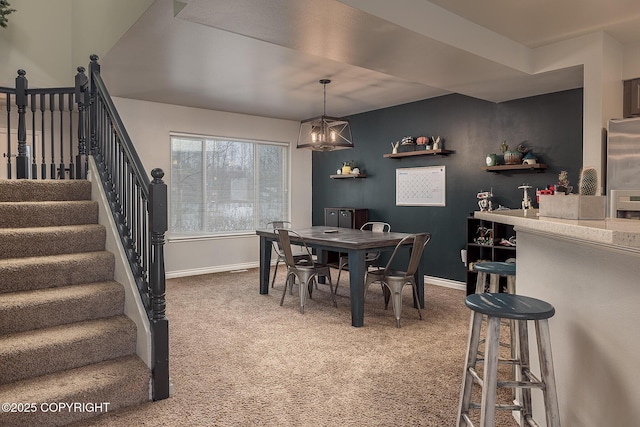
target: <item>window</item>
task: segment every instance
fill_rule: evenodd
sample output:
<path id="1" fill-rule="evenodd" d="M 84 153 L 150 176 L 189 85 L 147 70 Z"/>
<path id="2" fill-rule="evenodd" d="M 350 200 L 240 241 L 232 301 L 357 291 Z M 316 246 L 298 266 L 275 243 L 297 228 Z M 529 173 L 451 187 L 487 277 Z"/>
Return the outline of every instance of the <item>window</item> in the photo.
<path id="1" fill-rule="evenodd" d="M 182 135 L 171 135 L 171 168 L 170 233 L 175 236 L 223 235 L 249 233 L 271 221 L 278 219 L 288 219 L 288 145 L 280 143 Z"/>

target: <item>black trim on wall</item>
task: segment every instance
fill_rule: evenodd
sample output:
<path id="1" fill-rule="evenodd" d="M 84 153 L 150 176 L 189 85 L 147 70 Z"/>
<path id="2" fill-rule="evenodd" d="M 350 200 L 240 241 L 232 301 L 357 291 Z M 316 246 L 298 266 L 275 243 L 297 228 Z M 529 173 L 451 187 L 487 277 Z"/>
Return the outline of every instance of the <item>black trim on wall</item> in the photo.
<path id="1" fill-rule="evenodd" d="M 523 193 L 517 186 L 531 184 L 530 196 L 535 200 L 535 189 L 556 183 L 559 171 L 567 170 L 572 185 L 577 186 L 579 172 L 582 165 L 583 89 L 576 89 L 496 104 L 457 94 L 449 95 L 355 115 L 350 118 L 356 148 L 331 152 L 313 152 L 313 190 L 313 225 L 323 225 L 325 207 L 369 208 L 369 219 L 390 222 L 393 231 L 408 232 L 429 231 L 433 236 L 423 258 L 424 274 L 464 282 L 465 268 L 460 259 L 460 249 L 465 248 L 467 215 L 478 209 L 476 193 L 492 189 L 494 209 L 501 205 L 511 208 L 520 208 Z M 417 207 L 395 206 L 395 178 L 396 168 L 446 165 L 446 207 Z M 516 171 L 495 173 L 482 170 L 487 153 L 500 153 L 500 145 L 505 139 L 512 148 L 523 142 L 532 149 L 539 162 L 549 165 L 545 172 Z M 455 151 L 447 156 L 419 156 L 396 159 L 382 157 L 391 151 L 391 143 L 408 136 L 416 137 L 421 135 L 444 137 L 444 148 Z M 368 177 L 361 179 L 330 179 L 343 162 L 350 160 Z"/>

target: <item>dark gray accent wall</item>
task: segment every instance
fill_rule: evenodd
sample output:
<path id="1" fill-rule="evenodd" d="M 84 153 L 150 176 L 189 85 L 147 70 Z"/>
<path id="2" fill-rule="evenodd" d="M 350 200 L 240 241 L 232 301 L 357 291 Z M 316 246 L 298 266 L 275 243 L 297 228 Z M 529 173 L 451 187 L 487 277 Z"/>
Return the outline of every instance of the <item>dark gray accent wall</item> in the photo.
<path id="1" fill-rule="evenodd" d="M 576 89 L 496 104 L 456 94 L 449 95 L 360 114 L 350 117 L 355 145 L 353 149 L 313 153 L 313 225 L 324 225 L 324 207 L 369 208 L 369 219 L 390 222 L 393 231 L 408 232 L 430 231 L 433 236 L 423 258 L 424 274 L 459 281 L 465 281 L 465 268 L 460 259 L 460 251 L 466 244 L 466 218 L 478 208 L 476 194 L 480 191 L 493 190 L 493 208 L 502 205 L 511 208 L 520 208 L 523 192 L 517 187 L 525 183 L 534 187 L 530 192 L 535 204 L 535 189 L 556 183 L 560 170 L 568 170 L 570 182 L 576 187 L 582 162 L 583 89 Z M 395 184 L 396 168 L 446 165 L 446 207 L 417 207 L 395 206 Z M 487 153 L 500 153 L 499 146 L 504 139 L 512 148 L 525 141 L 541 163 L 547 164 L 549 168 L 543 172 L 517 171 L 495 173 L 481 170 Z M 447 156 L 419 156 L 399 159 L 383 158 L 384 153 L 391 153 L 391 143 L 408 136 L 443 136 L 445 148 L 455 152 Z M 330 179 L 343 162 L 351 159 L 368 177 L 361 179 Z"/>

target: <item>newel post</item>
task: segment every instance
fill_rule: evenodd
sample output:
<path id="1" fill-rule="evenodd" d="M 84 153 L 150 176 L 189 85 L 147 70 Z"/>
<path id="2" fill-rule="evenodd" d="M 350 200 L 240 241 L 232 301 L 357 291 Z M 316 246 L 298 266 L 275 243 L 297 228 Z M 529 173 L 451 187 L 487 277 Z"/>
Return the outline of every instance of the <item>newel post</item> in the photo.
<path id="1" fill-rule="evenodd" d="M 91 154 L 95 155 L 97 150 L 97 101 L 96 97 L 97 91 L 96 85 L 94 79 L 94 73 L 100 74 L 100 65 L 98 62 L 99 57 L 95 53 L 89 56 L 91 61 L 89 65 L 90 89 L 89 114 L 90 151 Z"/>
<path id="2" fill-rule="evenodd" d="M 153 400 L 161 400 L 169 397 L 169 359 L 168 320 L 165 315 L 166 303 L 165 290 L 166 292 L 164 257 L 164 236 L 167 229 L 167 187 L 162 179 L 164 175 L 162 169 L 157 168 L 150 171 L 153 179 L 149 187 L 149 214 L 151 253 L 150 268 L 150 282 L 152 317 L 151 321 L 153 337 L 152 364 L 153 388 Z"/>
<path id="3" fill-rule="evenodd" d="M 86 179 L 88 168 L 86 121 L 86 110 L 89 104 L 88 78 L 85 73 L 85 68 L 81 66 L 77 68 L 78 72 L 75 77 L 75 101 L 78 106 L 78 153 L 76 156 L 76 171 L 75 176 L 79 179 Z"/>
<path id="4" fill-rule="evenodd" d="M 25 179 L 29 177 L 29 159 L 27 154 L 26 135 L 26 109 L 28 102 L 27 92 L 28 82 L 25 76 L 26 72 L 24 70 L 20 69 L 16 78 L 16 105 L 18 108 L 18 151 L 16 159 L 16 177 L 19 179 Z"/>

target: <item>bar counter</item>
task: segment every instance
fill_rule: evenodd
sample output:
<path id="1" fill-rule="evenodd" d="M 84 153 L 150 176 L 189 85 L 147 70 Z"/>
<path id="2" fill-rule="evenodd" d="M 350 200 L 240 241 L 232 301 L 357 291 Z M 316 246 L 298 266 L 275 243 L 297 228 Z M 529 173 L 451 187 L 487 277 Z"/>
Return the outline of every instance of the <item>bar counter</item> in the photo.
<path id="1" fill-rule="evenodd" d="M 520 209 L 488 212 L 475 212 L 474 217 L 496 222 L 513 225 L 516 232 L 517 264 L 516 288 L 518 294 L 539 298 L 553 304 L 557 313 L 550 320 L 553 358 L 557 384 L 562 425 L 588 427 L 637 425 L 640 418 L 640 370 L 638 363 L 640 354 L 640 221 L 623 219 L 587 220 L 572 220 L 537 217 L 537 210 L 527 210 L 526 215 Z M 533 390 L 534 417 L 544 426 L 544 417 L 541 392 Z M 538 361 L 532 357 L 533 372 L 538 372 Z M 533 351 L 537 346 L 533 339 L 530 345 Z"/>

